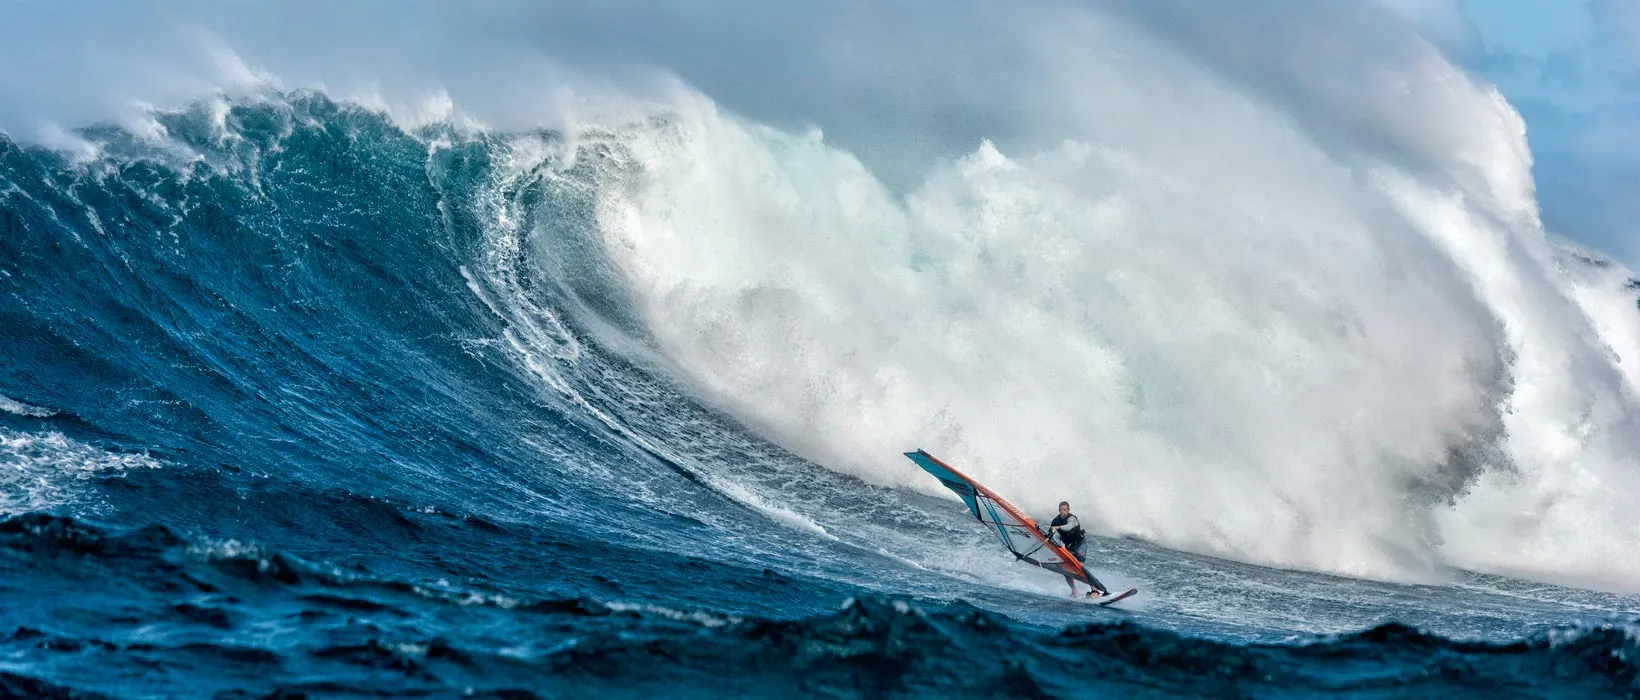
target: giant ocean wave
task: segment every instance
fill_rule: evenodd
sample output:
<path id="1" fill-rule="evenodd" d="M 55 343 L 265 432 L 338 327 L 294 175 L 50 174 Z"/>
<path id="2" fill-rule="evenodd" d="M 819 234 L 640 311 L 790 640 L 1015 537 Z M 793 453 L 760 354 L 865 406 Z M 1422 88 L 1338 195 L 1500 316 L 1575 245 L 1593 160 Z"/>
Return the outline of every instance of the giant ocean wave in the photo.
<path id="1" fill-rule="evenodd" d="M 1205 690 L 1202 654 L 1233 658 L 1226 692 L 1368 690 L 1434 676 L 1531 686 L 1547 672 L 1587 691 L 1633 689 L 1630 593 L 1640 588 L 1640 432 L 1635 429 L 1640 341 L 1633 274 L 1620 263 L 1547 233 L 1538 218 L 1522 122 L 1503 99 L 1377 12 L 1364 35 L 1396 37 L 1373 75 L 1347 89 L 1275 67 L 1291 56 L 1230 47 L 1205 18 L 1117 3 L 1029 32 L 1018 81 L 953 87 L 973 120 L 917 139 L 845 120 L 841 135 L 786 123 L 685 81 L 576 83 L 582 110 L 549 126 L 487 125 L 456 100 L 410 115 L 392 102 L 270 80 L 38 138 L 0 135 L 0 497 L 10 586 L 91 579 L 93 596 L 6 608 L 15 692 L 166 694 L 191 683 L 186 669 L 140 683 L 76 684 L 86 665 L 116 658 L 180 669 L 210 658 L 210 687 L 248 692 L 422 688 L 591 687 L 609 666 L 662 659 L 681 674 L 718 672 L 739 650 L 771 642 L 826 691 L 861 673 L 881 692 L 922 692 L 903 667 L 952 661 L 908 649 L 920 643 L 1010 649 L 971 691 L 1075 695 L 1028 658 L 1078 659 L 1111 674 L 1085 647 L 1126 649 L 1137 687 Z M 1012 566 L 900 452 L 921 446 L 955 463 L 1033 513 L 1069 498 L 1097 532 L 1094 567 L 1105 581 L 1144 588 L 1123 625 L 1082 607 L 1058 600 L 1060 584 Z M 1352 686 L 1336 657 L 1376 663 L 1384 673 Z M 993 52 L 1009 46 L 1036 11 L 1000 22 Z M 540 613 L 557 632 L 508 645 Z M 253 639 L 271 624 L 294 635 L 278 649 Z M 483 611 L 478 627 L 451 622 L 464 605 Z"/>

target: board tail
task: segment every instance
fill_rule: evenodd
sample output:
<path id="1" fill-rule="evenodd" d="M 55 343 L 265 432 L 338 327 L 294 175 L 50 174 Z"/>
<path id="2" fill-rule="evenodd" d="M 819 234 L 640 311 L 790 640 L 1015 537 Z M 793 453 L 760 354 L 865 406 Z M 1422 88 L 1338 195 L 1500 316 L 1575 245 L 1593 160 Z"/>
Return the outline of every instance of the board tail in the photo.
<path id="1" fill-rule="evenodd" d="M 1100 606 L 1107 606 L 1135 595 L 1139 592 L 1137 588 L 1131 588 L 1126 591 L 1103 600 L 1096 601 L 1096 604 Z"/>

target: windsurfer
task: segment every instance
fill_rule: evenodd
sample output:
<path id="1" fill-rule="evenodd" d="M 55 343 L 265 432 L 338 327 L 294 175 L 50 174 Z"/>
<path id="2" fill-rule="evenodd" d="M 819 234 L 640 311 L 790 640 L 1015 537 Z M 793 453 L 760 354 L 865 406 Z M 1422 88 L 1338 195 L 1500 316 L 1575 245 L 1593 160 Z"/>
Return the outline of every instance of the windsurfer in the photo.
<path id="1" fill-rule="evenodd" d="M 1072 514 L 1068 502 L 1063 501 L 1058 504 L 1058 515 L 1050 521 L 1050 536 L 1057 534 L 1060 542 L 1079 562 L 1085 563 L 1085 533 L 1076 516 Z M 1066 574 L 1065 579 L 1071 590 L 1071 597 L 1077 597 L 1076 578 Z M 1107 591 L 1101 591 L 1096 587 L 1092 587 L 1089 596 L 1103 596 Z"/>

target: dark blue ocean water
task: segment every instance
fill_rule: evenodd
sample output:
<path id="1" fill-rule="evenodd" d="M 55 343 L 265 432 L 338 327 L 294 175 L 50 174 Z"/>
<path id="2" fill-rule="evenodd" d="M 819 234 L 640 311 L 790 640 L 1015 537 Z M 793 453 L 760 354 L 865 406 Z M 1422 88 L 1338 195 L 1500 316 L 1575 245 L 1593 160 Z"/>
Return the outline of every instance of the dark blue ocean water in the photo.
<path id="1" fill-rule="evenodd" d="M 953 501 L 868 484 L 806 462 L 697 402 L 663 371 L 601 345 L 587 318 L 642 335 L 597 253 L 590 209 L 597 190 L 622 176 L 622 159 L 603 145 L 529 172 L 504 165 L 519 141 L 552 146 L 555 134 L 483 134 L 436 126 L 408 133 L 380 115 L 308 93 L 158 116 L 167 137 L 140 139 L 111 126 L 83 130 L 91 151 L 70 154 L 20 146 L 0 135 L 0 631 L 0 696 L 45 697 L 628 697 L 643 696 L 1238 697 L 1632 697 L 1640 694 L 1633 598 L 1459 572 L 1438 585 L 1377 583 L 1243 565 L 1120 539 L 1097 539 L 1091 557 L 1106 582 L 1145 590 L 1133 603 L 1109 610 L 1058 598 L 1061 582 L 1001 561 L 974 568 L 972 556 L 1003 556 Z"/>

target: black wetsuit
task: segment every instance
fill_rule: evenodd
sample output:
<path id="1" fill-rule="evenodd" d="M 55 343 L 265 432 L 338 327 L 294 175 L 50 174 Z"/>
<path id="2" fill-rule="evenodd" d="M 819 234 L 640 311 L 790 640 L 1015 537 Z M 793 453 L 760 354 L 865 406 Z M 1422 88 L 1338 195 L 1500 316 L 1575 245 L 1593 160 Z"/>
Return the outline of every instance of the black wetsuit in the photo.
<path id="1" fill-rule="evenodd" d="M 1078 561 L 1085 561 L 1085 554 L 1083 550 L 1085 535 L 1076 516 L 1072 515 L 1060 515 L 1053 518 L 1049 525 L 1059 527 L 1058 533 L 1060 540 L 1064 547 L 1076 557 Z"/>
<path id="2" fill-rule="evenodd" d="M 1085 533 L 1075 515 L 1056 516 L 1049 525 L 1059 527 L 1058 533 L 1060 541 L 1067 550 L 1075 557 L 1077 561 L 1085 563 Z M 1108 589 L 1089 571 L 1084 570 L 1083 574 L 1085 582 L 1093 588 L 1095 592 L 1090 592 L 1090 596 L 1096 592 L 1100 595 L 1108 594 Z M 1066 580 L 1072 582 L 1073 591 L 1075 578 L 1066 573 Z"/>

